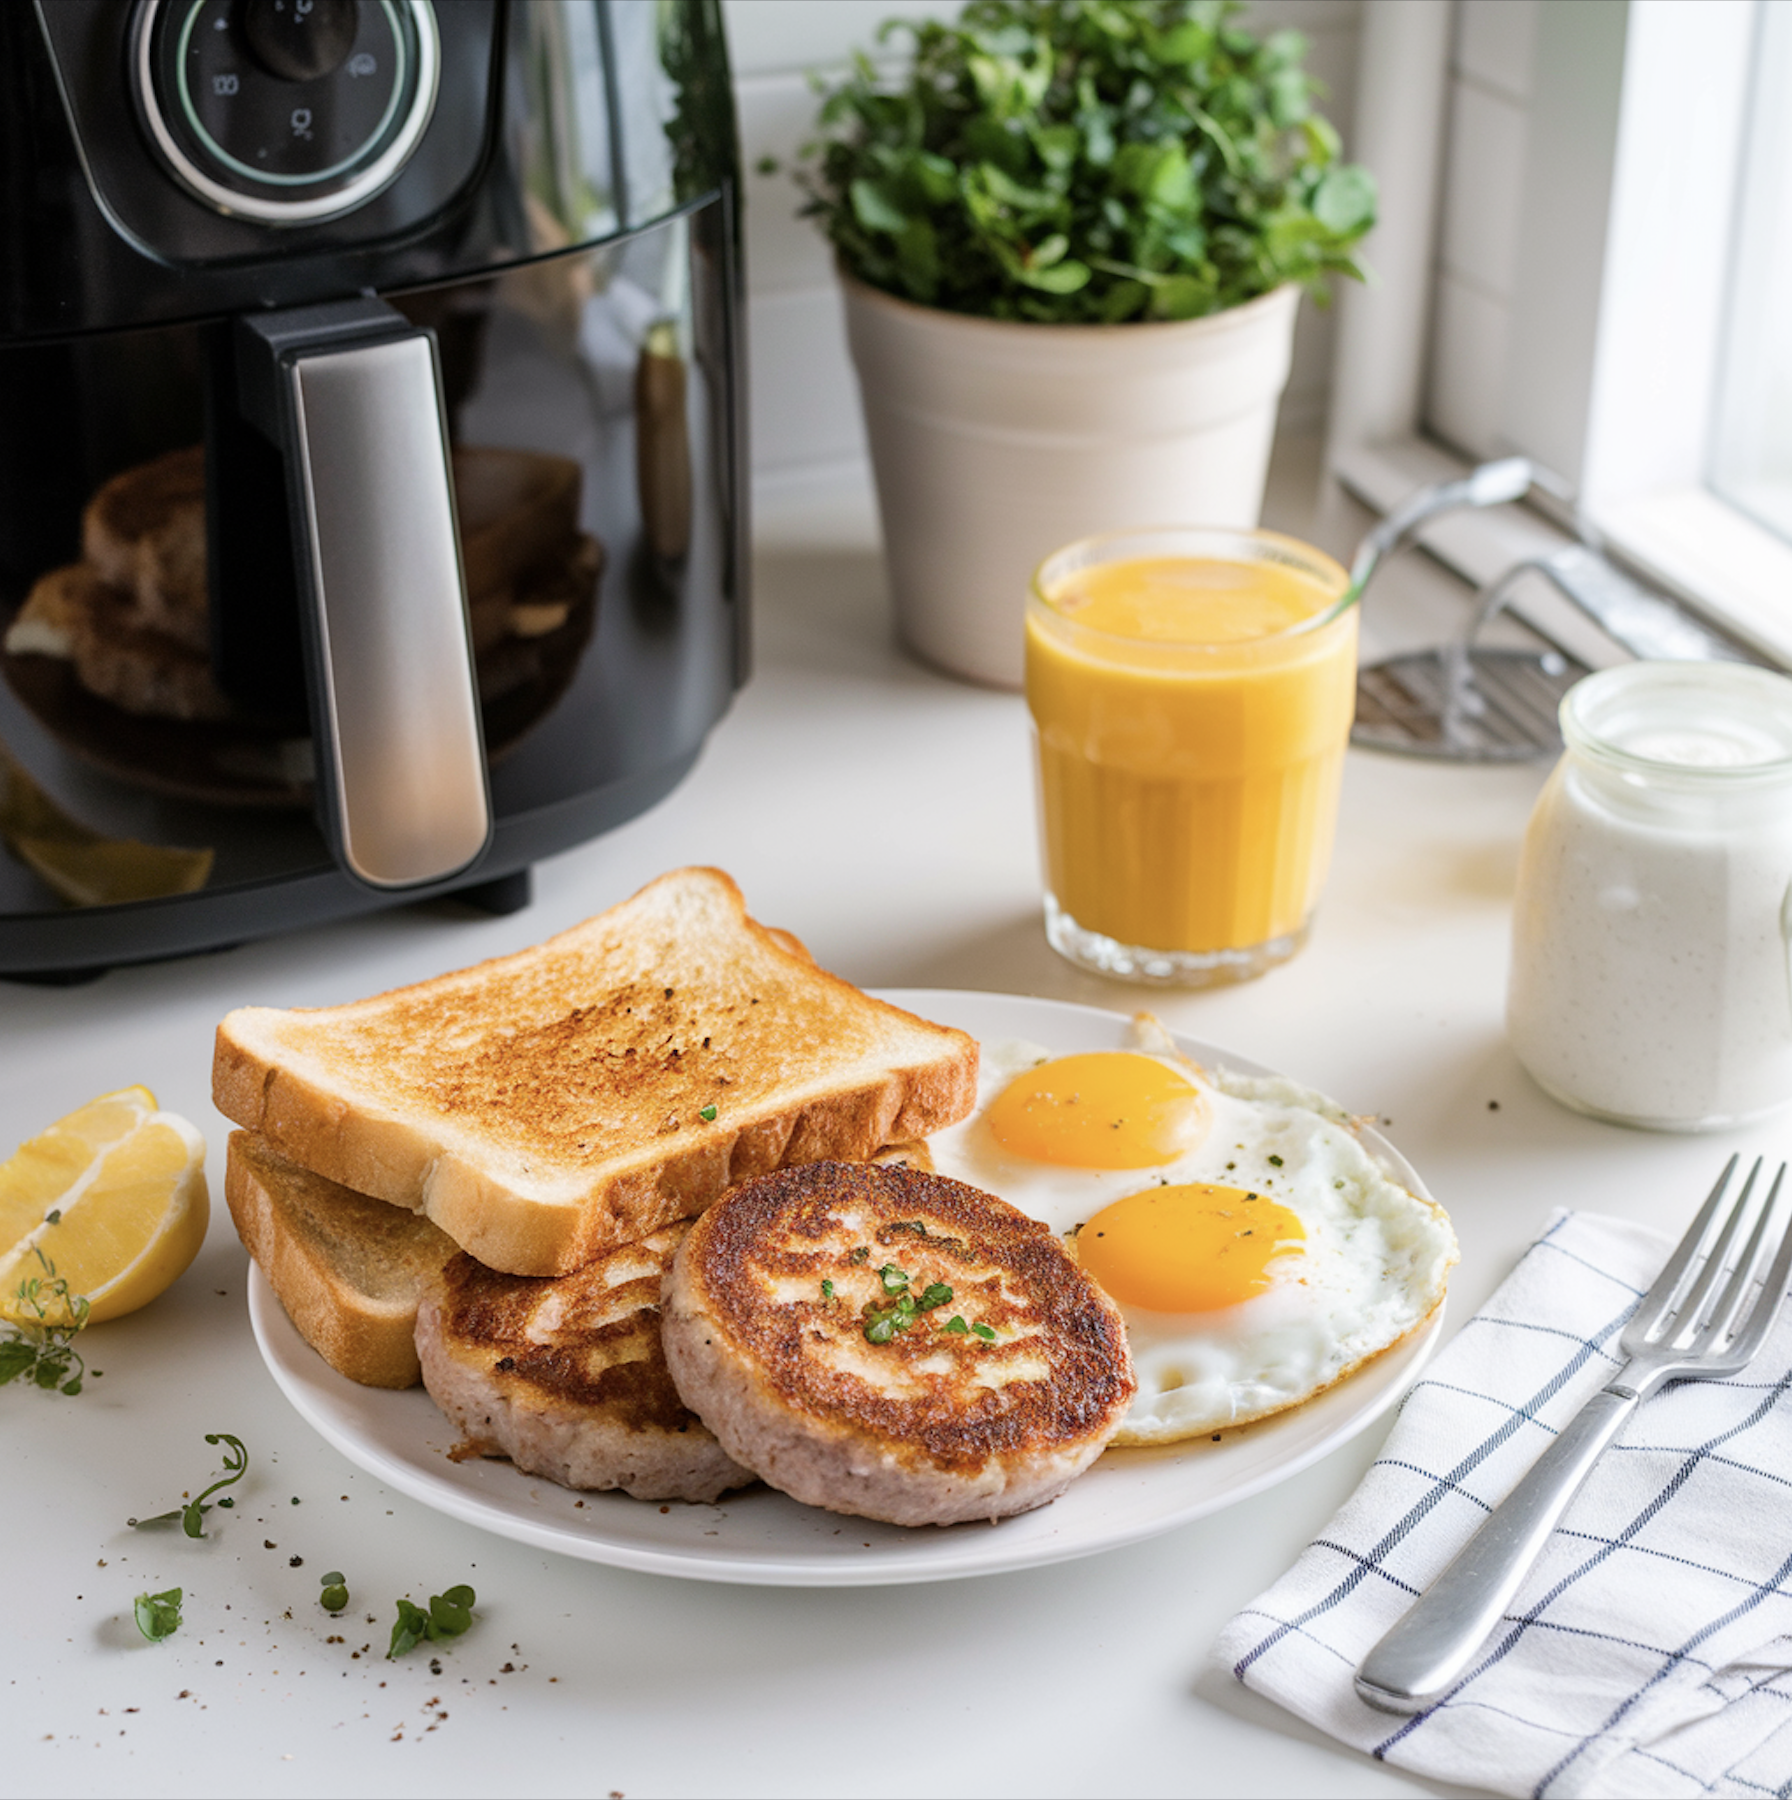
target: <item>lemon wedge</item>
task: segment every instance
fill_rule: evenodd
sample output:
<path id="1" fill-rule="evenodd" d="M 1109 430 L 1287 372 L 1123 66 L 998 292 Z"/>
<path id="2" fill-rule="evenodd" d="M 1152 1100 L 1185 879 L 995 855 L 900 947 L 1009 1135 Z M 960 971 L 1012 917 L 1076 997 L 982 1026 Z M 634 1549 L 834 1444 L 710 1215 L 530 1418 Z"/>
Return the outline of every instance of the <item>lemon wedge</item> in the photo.
<path id="1" fill-rule="evenodd" d="M 0 1167 L 0 1319 L 22 1322 L 19 1287 L 50 1264 L 71 1293 L 90 1300 L 89 1324 L 116 1318 L 142 1307 L 167 1289 L 196 1257 L 209 1222 L 209 1200 L 203 1172 L 204 1141 L 183 1117 L 159 1111 L 151 1091 L 134 1086 L 92 1101 L 30 1140 Z"/>

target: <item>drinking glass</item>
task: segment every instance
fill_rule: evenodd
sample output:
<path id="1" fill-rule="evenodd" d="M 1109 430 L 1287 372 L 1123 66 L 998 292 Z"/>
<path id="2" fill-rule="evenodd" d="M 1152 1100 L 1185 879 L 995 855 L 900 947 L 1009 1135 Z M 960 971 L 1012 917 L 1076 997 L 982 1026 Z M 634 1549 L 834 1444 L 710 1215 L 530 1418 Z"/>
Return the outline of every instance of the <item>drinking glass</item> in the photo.
<path id="1" fill-rule="evenodd" d="M 1026 692 L 1036 734 L 1049 941 L 1067 959 L 1093 971 L 1137 982 L 1196 987 L 1249 980 L 1295 954 L 1305 940 L 1329 864 L 1343 759 L 1354 707 L 1357 607 L 1342 604 L 1349 578 L 1336 561 L 1292 538 L 1259 529 L 1169 528 L 1105 534 L 1073 543 L 1044 561 L 1034 576 L 1026 626 Z"/>

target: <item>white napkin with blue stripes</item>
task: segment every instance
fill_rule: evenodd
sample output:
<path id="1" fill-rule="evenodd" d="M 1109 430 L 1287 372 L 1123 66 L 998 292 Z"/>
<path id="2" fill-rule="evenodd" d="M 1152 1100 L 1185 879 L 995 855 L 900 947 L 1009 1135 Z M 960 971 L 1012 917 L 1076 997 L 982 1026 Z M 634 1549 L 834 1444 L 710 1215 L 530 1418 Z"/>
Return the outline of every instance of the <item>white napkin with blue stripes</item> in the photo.
<path id="1" fill-rule="evenodd" d="M 1215 1653 L 1243 1682 L 1345 1742 L 1397 1767 L 1500 1794 L 1550 1796 L 1778 1795 L 1792 1793 L 1792 1401 L 1792 1305 L 1753 1364 L 1733 1380 L 1675 1383 L 1647 1401 L 1598 1464 L 1468 1676 L 1433 1709 L 1407 1720 L 1373 1710 L 1355 1696 L 1352 1675 L 1366 1653 L 1444 1567 L 1584 1401 L 1613 1376 L 1622 1328 L 1671 1248 L 1658 1234 L 1613 1218 L 1559 1212 L 1492 1299 L 1445 1348 L 1410 1395 L 1367 1479 L 1286 1576 L 1226 1626 Z"/>

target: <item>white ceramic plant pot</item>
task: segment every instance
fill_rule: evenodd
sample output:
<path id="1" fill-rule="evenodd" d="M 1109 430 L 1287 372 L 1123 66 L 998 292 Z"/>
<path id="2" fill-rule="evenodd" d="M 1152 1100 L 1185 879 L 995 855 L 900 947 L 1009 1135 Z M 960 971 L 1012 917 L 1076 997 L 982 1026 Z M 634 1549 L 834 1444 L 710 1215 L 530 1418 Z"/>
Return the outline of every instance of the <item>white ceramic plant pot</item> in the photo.
<path id="1" fill-rule="evenodd" d="M 911 304 L 843 276 L 848 334 L 860 385 L 879 499 L 898 633 L 919 655 L 949 672 L 995 686 L 1021 687 L 1024 601 L 1031 572 L 1053 550 L 1081 536 L 1133 527 L 1173 525 L 1254 526 L 1258 522 L 1279 397 L 1287 379 L 1299 290 L 1288 286 L 1223 313 L 1194 321 L 1065 326 L 995 321 Z"/>

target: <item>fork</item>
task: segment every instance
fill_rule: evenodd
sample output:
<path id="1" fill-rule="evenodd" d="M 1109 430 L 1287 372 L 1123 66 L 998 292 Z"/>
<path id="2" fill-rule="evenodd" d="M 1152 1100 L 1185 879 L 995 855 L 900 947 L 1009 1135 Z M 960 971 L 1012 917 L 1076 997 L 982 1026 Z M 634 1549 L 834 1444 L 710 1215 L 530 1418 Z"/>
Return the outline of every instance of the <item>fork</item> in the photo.
<path id="1" fill-rule="evenodd" d="M 1708 1252 L 1704 1244 L 1739 1161 L 1733 1154 L 1697 1217 L 1642 1300 L 1619 1340 L 1626 1362 L 1564 1429 L 1432 1585 L 1367 1655 L 1354 1680 L 1360 1698 L 1381 1710 L 1409 1715 L 1433 1705 L 1459 1678 L 1503 1614 L 1593 1464 L 1646 1397 L 1669 1380 L 1720 1378 L 1738 1373 L 1758 1352 L 1779 1313 L 1792 1271 L 1792 1234 L 1775 1216 L 1786 1167 L 1782 1162 L 1739 1259 L 1729 1256 L 1745 1224 L 1762 1162 L 1758 1157 Z M 1756 1296 L 1750 1294 L 1760 1262 L 1771 1253 L 1773 1261 Z M 1769 1225 L 1778 1230 L 1777 1248 L 1769 1248 Z"/>

